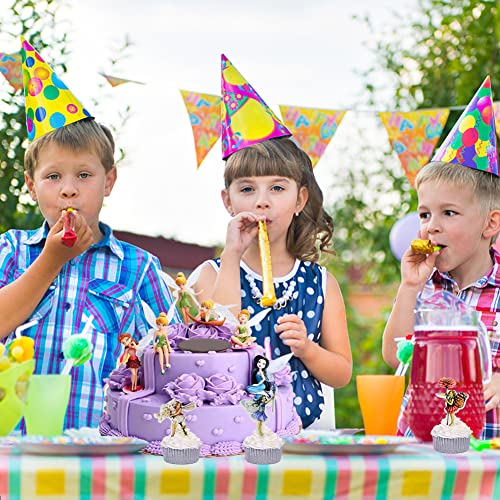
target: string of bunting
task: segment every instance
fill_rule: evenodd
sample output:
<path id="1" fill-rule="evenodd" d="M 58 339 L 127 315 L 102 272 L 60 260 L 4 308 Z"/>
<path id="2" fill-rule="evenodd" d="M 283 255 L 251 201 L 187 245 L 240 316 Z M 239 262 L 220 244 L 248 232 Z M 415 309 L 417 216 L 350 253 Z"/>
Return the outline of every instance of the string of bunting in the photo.
<path id="1" fill-rule="evenodd" d="M 391 146 L 398 156 L 402 167 L 409 181 L 413 185 L 416 174 L 429 160 L 442 133 L 451 110 L 464 108 L 455 106 L 451 107 L 404 112 L 400 111 L 383 111 L 377 112 L 387 132 Z M 314 168 L 317 165 L 328 145 L 340 126 L 348 109 L 336 110 L 311 108 L 286 105 L 279 105 L 280 111 L 285 124 L 299 144 L 310 157 Z M 193 135 L 198 168 L 217 141 L 221 133 L 220 104 L 221 97 L 217 95 L 180 90 L 190 119 Z M 0 72 L 17 92 L 23 88 L 20 52 L 8 54 L 0 52 Z M 113 87 L 128 83 L 145 84 L 142 82 L 116 77 L 105 73 L 99 73 Z M 497 132 L 500 137 L 500 102 L 494 102 L 493 107 Z"/>

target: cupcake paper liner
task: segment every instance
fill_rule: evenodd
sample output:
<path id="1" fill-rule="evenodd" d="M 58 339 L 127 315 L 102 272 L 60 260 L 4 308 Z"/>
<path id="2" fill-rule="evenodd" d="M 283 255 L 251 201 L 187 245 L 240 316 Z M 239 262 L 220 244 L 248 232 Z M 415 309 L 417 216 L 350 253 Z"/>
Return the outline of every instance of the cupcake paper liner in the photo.
<path id="1" fill-rule="evenodd" d="M 165 462 L 173 464 L 183 465 L 190 464 L 197 462 L 199 458 L 200 454 L 199 448 L 192 448 L 178 449 L 166 447 L 163 447 L 163 455 Z"/>
<path id="2" fill-rule="evenodd" d="M 258 464 L 272 464 L 277 463 L 281 460 L 282 454 L 281 448 L 277 448 L 259 449 L 249 447 L 245 447 L 245 458 L 249 463 Z"/>
<path id="3" fill-rule="evenodd" d="M 456 453 L 462 453 L 468 451 L 470 446 L 470 437 L 446 438 L 438 436 L 433 436 L 433 446 L 436 451 L 443 453 L 453 454 Z"/>

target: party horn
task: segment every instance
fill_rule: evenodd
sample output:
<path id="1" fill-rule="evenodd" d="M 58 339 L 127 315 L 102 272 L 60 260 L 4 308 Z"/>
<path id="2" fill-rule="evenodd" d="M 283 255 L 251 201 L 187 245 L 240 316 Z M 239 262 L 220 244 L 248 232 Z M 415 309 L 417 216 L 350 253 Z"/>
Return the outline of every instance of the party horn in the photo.
<path id="1" fill-rule="evenodd" d="M 65 215 L 64 222 L 64 231 L 63 235 L 61 239 L 62 243 L 69 247 L 73 247 L 77 239 L 77 236 L 75 232 L 75 218 L 74 209 L 68 208 Z"/>
<path id="2" fill-rule="evenodd" d="M 276 297 L 272 275 L 272 269 L 270 248 L 268 232 L 266 222 L 261 219 L 258 223 L 258 239 L 261 262 L 263 283 L 263 295 L 260 300 L 260 305 L 263 307 L 272 307 L 276 302 Z"/>

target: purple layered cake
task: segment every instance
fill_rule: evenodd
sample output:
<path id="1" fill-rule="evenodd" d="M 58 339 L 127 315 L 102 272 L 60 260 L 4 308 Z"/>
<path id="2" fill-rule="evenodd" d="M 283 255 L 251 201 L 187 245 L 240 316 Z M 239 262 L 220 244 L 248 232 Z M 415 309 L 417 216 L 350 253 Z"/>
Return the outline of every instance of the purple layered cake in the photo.
<path id="1" fill-rule="evenodd" d="M 231 328 L 195 329 L 195 335 L 191 335 L 192 327 L 184 325 L 173 325 L 169 330 L 169 338 L 172 348 L 170 355 L 170 368 L 162 375 L 158 358 L 152 347 L 147 347 L 142 358 L 142 371 L 140 383 L 145 388 L 136 392 L 124 392 L 128 379 L 127 368 L 121 367 L 110 375 L 105 398 L 105 410 L 100 423 L 100 434 L 118 436 L 132 436 L 149 441 L 146 451 L 162 456 L 161 440 L 170 433 L 170 421 L 166 420 L 160 423 L 155 417 L 160 411 L 160 407 L 174 398 L 184 404 L 195 402 L 197 407 L 186 415 L 186 424 L 202 441 L 200 455 L 231 455 L 243 452 L 243 442 L 255 429 L 255 424 L 239 401 L 249 397 L 244 389 L 252 383 L 251 378 L 252 363 L 255 356 L 264 352 L 259 345 L 248 349 L 233 349 L 227 343 L 227 349 L 217 352 L 192 352 L 180 349 L 181 341 L 187 338 L 207 338 L 225 340 L 231 335 Z M 266 425 L 279 435 L 297 434 L 302 425 L 293 405 L 294 395 L 291 385 L 291 371 L 288 365 L 273 376 L 277 389 L 274 407 L 265 408 L 268 418 Z"/>

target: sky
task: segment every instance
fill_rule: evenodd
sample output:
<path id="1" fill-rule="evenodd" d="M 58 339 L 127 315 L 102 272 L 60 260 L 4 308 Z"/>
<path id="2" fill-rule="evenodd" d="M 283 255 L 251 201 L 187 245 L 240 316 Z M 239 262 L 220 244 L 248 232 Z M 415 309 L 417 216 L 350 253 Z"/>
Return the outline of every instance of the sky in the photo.
<path id="1" fill-rule="evenodd" d="M 131 105 L 131 117 L 119 133 L 116 143 L 126 151 L 126 158 L 119 166 L 117 182 L 110 197 L 106 198 L 101 219 L 116 229 L 203 245 L 223 245 L 229 216 L 223 206 L 220 195 L 224 183 L 220 141 L 216 143 L 198 170 L 189 117 L 180 94 L 180 89 L 213 94 L 220 94 L 220 54 L 224 53 L 273 110 L 279 115 L 279 104 L 335 109 L 355 109 L 348 113 L 315 169 L 316 176 L 325 196 L 325 203 L 333 203 L 334 182 L 337 170 L 351 168 L 356 163 L 355 124 L 364 122 L 366 131 L 363 141 L 372 141 L 376 153 L 386 147 L 387 136 L 374 114 L 365 112 L 362 72 L 373 63 L 374 55 L 364 46 L 371 34 L 362 22 L 354 20 L 352 16 L 368 14 L 377 26 L 394 21 L 393 11 L 396 7 L 400 12 L 416 4 L 416 0 L 404 0 L 396 5 L 392 0 L 287 0 L 255 0 L 249 1 L 203 0 L 87 0 L 75 2 L 64 14 L 71 22 L 69 37 L 71 54 L 63 80 L 97 120 L 105 124 L 118 124 L 117 113 Z M 113 88 L 104 83 L 98 71 L 109 72 L 109 60 L 127 35 L 133 45 L 112 75 L 140 81 L 146 85 L 128 84 Z M 94 110 L 90 104 L 97 95 L 101 104 Z M 390 168 L 398 168 L 397 159 L 389 159 Z M 377 83 L 384 86 L 383 76 Z"/>

